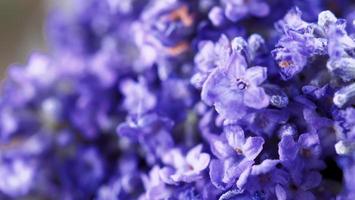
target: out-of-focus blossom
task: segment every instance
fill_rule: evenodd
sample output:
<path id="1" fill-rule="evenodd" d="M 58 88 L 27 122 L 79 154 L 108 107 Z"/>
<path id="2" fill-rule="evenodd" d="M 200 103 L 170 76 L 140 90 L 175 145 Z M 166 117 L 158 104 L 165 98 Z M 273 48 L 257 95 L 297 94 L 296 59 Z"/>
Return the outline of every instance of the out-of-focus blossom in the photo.
<path id="1" fill-rule="evenodd" d="M 186 158 L 179 149 L 173 149 L 166 154 L 163 158 L 163 162 L 168 166 L 161 169 L 160 174 L 163 181 L 169 184 L 175 184 L 181 182 L 185 182 L 189 183 L 197 180 L 202 178 L 202 172 L 208 167 L 210 160 L 210 155 L 206 153 L 202 153 L 202 145 L 198 145 L 191 150 L 186 154 Z"/>

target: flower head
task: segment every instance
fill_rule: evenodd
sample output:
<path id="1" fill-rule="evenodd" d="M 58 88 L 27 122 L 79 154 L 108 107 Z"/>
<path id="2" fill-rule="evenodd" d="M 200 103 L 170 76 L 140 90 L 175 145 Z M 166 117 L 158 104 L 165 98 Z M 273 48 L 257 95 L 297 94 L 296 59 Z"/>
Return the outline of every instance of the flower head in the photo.
<path id="1" fill-rule="evenodd" d="M 209 76 L 202 88 L 201 97 L 203 101 L 210 105 L 214 105 L 218 113 L 227 119 L 238 119 L 244 116 L 249 108 L 257 109 L 266 108 L 269 104 L 269 98 L 262 87 L 259 86 L 267 79 L 266 68 L 257 66 L 248 68 L 246 67 L 244 58 L 237 54 L 232 56 L 229 64 L 215 69 Z"/>
<path id="2" fill-rule="evenodd" d="M 261 137 L 251 137 L 245 138 L 244 131 L 238 126 L 232 126 L 225 129 L 224 135 L 211 141 L 211 149 L 214 155 L 218 158 L 211 161 L 210 168 L 210 175 L 212 183 L 218 188 L 225 189 L 230 187 L 237 178 L 239 178 L 237 185 L 239 181 L 239 187 L 242 187 L 243 183 L 247 177 L 250 172 L 251 167 L 255 160 L 262 150 L 264 142 L 264 139 Z"/>
<path id="3" fill-rule="evenodd" d="M 202 153 L 202 145 L 198 145 L 187 152 L 186 158 L 179 149 L 173 149 L 169 152 L 163 157 L 163 162 L 169 166 L 162 168 L 160 174 L 163 181 L 169 184 L 175 184 L 179 182 L 185 182 L 187 183 L 195 181 L 202 178 L 202 172 L 208 167 L 210 160 L 210 155 L 206 153 Z"/>

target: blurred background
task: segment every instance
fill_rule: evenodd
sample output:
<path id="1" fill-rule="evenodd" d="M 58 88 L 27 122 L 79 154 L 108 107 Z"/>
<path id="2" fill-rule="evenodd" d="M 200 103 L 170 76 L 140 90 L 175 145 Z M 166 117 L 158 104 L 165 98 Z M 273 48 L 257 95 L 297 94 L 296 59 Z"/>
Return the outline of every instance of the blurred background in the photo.
<path id="1" fill-rule="evenodd" d="M 0 76 L 2 79 L 8 65 L 15 63 L 25 63 L 28 57 L 32 51 L 46 51 L 44 33 L 44 22 L 47 11 L 49 5 L 47 1 L 43 0 L 0 0 Z"/>
<path id="2" fill-rule="evenodd" d="M 48 10 L 52 9 L 55 6 L 64 6 L 71 0 L 0 0 L 0 79 L 3 79 L 7 67 L 12 64 L 17 63 L 25 64 L 32 51 L 46 52 L 46 45 L 44 29 L 44 25 Z"/>

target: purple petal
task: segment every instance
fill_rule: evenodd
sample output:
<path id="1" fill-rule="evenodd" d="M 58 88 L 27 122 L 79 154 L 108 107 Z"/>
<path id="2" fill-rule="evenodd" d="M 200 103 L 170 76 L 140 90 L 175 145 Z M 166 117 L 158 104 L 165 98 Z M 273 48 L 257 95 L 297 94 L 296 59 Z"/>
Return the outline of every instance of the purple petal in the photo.
<path id="1" fill-rule="evenodd" d="M 214 51 L 217 55 L 218 59 L 217 62 L 217 66 L 222 66 L 226 65 L 229 59 L 231 53 L 231 49 L 230 42 L 227 36 L 223 34 L 222 34 L 217 43 L 215 44 Z"/>
<path id="2" fill-rule="evenodd" d="M 248 8 L 245 6 L 234 6 L 228 3 L 225 9 L 225 14 L 229 20 L 230 19 L 232 21 L 237 21 L 245 17 L 248 13 Z"/>
<path id="3" fill-rule="evenodd" d="M 125 97 L 123 104 L 124 108 L 131 113 L 144 113 L 149 110 L 153 108 L 156 104 L 156 98 L 148 89 L 145 84 L 143 80 L 138 82 L 136 82 L 130 79 L 126 79 L 128 80 L 123 80 L 121 84 L 120 83 L 120 88 Z"/>
<path id="4" fill-rule="evenodd" d="M 282 169 L 282 170 L 277 168 L 275 169 L 271 172 L 271 175 L 273 182 L 277 183 L 281 185 L 285 185 L 289 183 L 289 173 Z"/>
<path id="5" fill-rule="evenodd" d="M 299 138 L 298 143 L 303 147 L 312 147 L 316 145 L 319 145 L 320 143 L 318 135 L 314 133 L 306 133 L 299 136 Z"/>
<path id="6" fill-rule="evenodd" d="M 201 88 L 202 87 L 204 82 L 206 81 L 207 77 L 208 77 L 206 73 L 196 73 L 196 74 L 192 76 L 191 81 L 190 79 L 191 84 L 197 88 Z"/>
<path id="7" fill-rule="evenodd" d="M 254 175 L 264 174 L 271 171 L 271 170 L 275 168 L 275 166 L 280 162 L 279 160 L 275 160 L 267 159 L 262 162 L 262 163 L 258 165 L 254 165 L 252 168 L 252 170 L 251 174 Z"/>
<path id="8" fill-rule="evenodd" d="M 236 120 L 237 120 L 241 118 L 246 115 L 248 109 L 244 104 L 243 106 L 242 97 L 240 94 L 232 94 L 235 92 L 231 91 L 230 92 L 228 96 L 227 95 L 219 102 L 214 103 L 216 111 L 225 119 Z"/>
<path id="9" fill-rule="evenodd" d="M 245 138 L 243 129 L 239 126 L 227 126 L 229 127 L 225 127 L 225 132 L 227 140 L 229 145 L 234 149 L 238 148 L 241 149 L 243 144 L 245 143 Z"/>
<path id="10" fill-rule="evenodd" d="M 210 155 L 206 153 L 201 153 L 202 147 L 202 145 L 198 145 L 189 151 L 186 158 L 187 163 L 192 166 L 194 171 L 197 172 L 201 171 L 207 168 L 210 161 Z"/>
<path id="11" fill-rule="evenodd" d="M 162 181 L 168 184 L 175 184 L 175 182 L 171 179 L 171 175 L 173 175 L 175 171 L 176 170 L 171 169 L 173 168 L 167 167 L 165 167 L 161 169 L 160 168 L 159 175 Z"/>
<path id="12" fill-rule="evenodd" d="M 321 152 L 320 142 L 318 134 L 314 133 L 306 133 L 301 135 L 300 134 L 298 142 L 301 147 L 302 148 L 306 149 L 310 151 L 311 155 L 304 155 L 306 156 L 310 156 L 317 157 Z"/>
<path id="13" fill-rule="evenodd" d="M 270 11 L 270 9 L 267 3 L 261 2 L 254 2 L 256 1 L 252 2 L 249 6 L 249 10 L 250 14 L 251 14 L 258 17 L 262 17 L 268 15 Z"/>
<path id="14" fill-rule="evenodd" d="M 142 176 L 143 182 L 145 187 L 149 187 L 151 185 L 159 185 L 161 183 L 160 174 L 160 170 L 159 166 L 155 166 L 150 170 L 149 175 L 149 177 L 148 177 L 145 175 Z"/>
<path id="15" fill-rule="evenodd" d="M 316 172 L 310 172 L 308 173 L 307 173 L 305 177 L 304 176 L 305 180 L 304 182 L 303 182 L 301 186 L 303 190 L 309 190 L 318 186 L 319 186 L 322 180 L 322 177 L 320 173 Z"/>
<path id="16" fill-rule="evenodd" d="M 277 23 L 277 28 L 281 28 L 285 30 L 290 29 L 295 30 L 299 30 L 304 29 L 307 25 L 308 24 L 304 21 L 303 21 L 301 17 L 302 13 L 298 7 L 294 7 L 296 8 L 292 8 L 284 17 L 281 21 Z"/>
<path id="17" fill-rule="evenodd" d="M 125 123 L 123 123 L 119 125 L 116 129 L 117 134 L 124 137 L 127 137 L 133 140 L 138 140 L 138 136 L 139 138 L 141 134 L 139 134 L 140 132 L 140 130 L 136 128 L 132 128 L 129 124 Z"/>
<path id="18" fill-rule="evenodd" d="M 196 172 L 196 171 L 189 170 L 189 171 L 182 173 L 178 172 L 172 175 L 171 174 L 171 178 L 175 183 L 179 182 L 183 182 L 190 183 L 202 178 L 202 176 L 200 172 Z"/>
<path id="19" fill-rule="evenodd" d="M 226 171 L 225 178 L 224 176 L 224 181 L 233 181 L 237 178 L 249 167 L 253 165 L 254 161 L 248 160 L 249 159 L 244 159 L 237 163 L 238 162 L 228 160 L 224 162 L 225 167 Z"/>
<path id="20" fill-rule="evenodd" d="M 257 109 L 259 109 L 267 107 L 269 104 L 269 98 L 265 92 L 263 88 L 252 86 L 251 86 L 245 91 L 244 96 L 244 104 L 249 107 Z"/>
<path id="21" fill-rule="evenodd" d="M 284 135 L 286 136 L 283 136 L 278 146 L 279 150 L 278 151 L 281 162 L 282 161 L 294 160 L 296 157 L 298 153 L 298 147 L 292 136 L 288 135 Z"/>
<path id="22" fill-rule="evenodd" d="M 286 192 L 282 186 L 278 184 L 278 186 L 277 184 L 275 188 L 275 192 L 277 199 L 278 200 L 285 200 L 287 199 L 287 195 Z"/>
<path id="23" fill-rule="evenodd" d="M 165 184 L 162 184 L 155 186 L 151 188 L 147 191 L 146 198 L 149 199 L 167 199 L 169 196 L 170 195 L 168 191 L 165 186 Z"/>
<path id="24" fill-rule="evenodd" d="M 214 26 L 218 26 L 222 25 L 225 21 L 224 11 L 220 6 L 216 6 L 214 7 L 210 10 L 210 11 L 208 15 L 208 17 Z"/>
<path id="25" fill-rule="evenodd" d="M 196 162 L 193 166 L 195 171 L 201 171 L 207 168 L 209 164 L 210 160 L 210 155 L 206 153 L 201 153 L 199 157 L 198 162 Z"/>
<path id="26" fill-rule="evenodd" d="M 333 121 L 325 117 L 320 117 L 316 112 L 316 111 L 309 109 L 304 109 L 303 112 L 304 119 L 310 124 L 310 129 L 313 130 L 318 130 L 325 127 L 329 127 L 333 125 Z"/>
<path id="27" fill-rule="evenodd" d="M 239 189 L 242 189 L 247 182 L 249 176 L 251 172 L 251 167 L 252 169 L 251 165 L 247 167 L 239 177 L 239 178 L 236 184 Z"/>
<path id="28" fill-rule="evenodd" d="M 249 68 L 248 68 L 245 75 L 245 79 L 249 81 L 251 83 L 256 84 L 254 85 L 259 85 L 267 79 L 267 68 L 258 66 L 253 67 Z"/>
<path id="29" fill-rule="evenodd" d="M 250 160 L 253 160 L 259 155 L 263 148 L 264 140 L 262 137 L 251 137 L 247 138 L 246 142 L 244 145 L 242 150 L 245 157 Z"/>
<path id="30" fill-rule="evenodd" d="M 215 63 L 215 58 L 214 45 L 212 41 L 207 41 L 202 44 L 198 54 L 195 57 L 194 61 L 196 64 L 199 70 L 203 72 L 207 72 L 211 70 L 215 66 L 214 61 Z"/>
<path id="31" fill-rule="evenodd" d="M 217 188 L 223 190 L 224 190 L 232 185 L 230 184 L 232 183 L 228 183 L 228 184 L 222 181 L 225 173 L 224 170 L 223 162 L 215 159 L 211 161 L 209 169 L 209 173 L 211 180 L 212 184 Z"/>
<path id="32" fill-rule="evenodd" d="M 247 64 L 245 58 L 240 55 L 241 54 L 234 53 L 230 58 L 229 63 L 226 65 L 227 75 L 231 80 L 235 80 L 233 79 L 238 78 L 244 77 L 247 69 Z"/>
<path id="33" fill-rule="evenodd" d="M 231 147 L 225 142 L 219 139 L 212 139 L 211 144 L 211 150 L 214 155 L 220 159 L 222 159 L 233 156 L 235 153 Z"/>
<path id="34" fill-rule="evenodd" d="M 229 86 L 230 88 L 230 83 L 228 78 L 226 76 L 225 72 L 219 68 L 216 68 L 209 76 L 205 82 L 202 87 L 201 95 L 201 99 L 206 103 L 210 105 L 214 104 L 216 101 L 220 101 L 223 96 L 227 95 L 230 91 Z"/>
<path id="35" fill-rule="evenodd" d="M 201 153 L 203 145 L 202 147 L 202 144 L 198 144 L 200 145 L 197 145 L 188 152 L 186 157 L 186 161 L 190 164 L 194 163 L 199 157 Z"/>
<path id="36" fill-rule="evenodd" d="M 185 167 L 186 163 L 185 159 L 180 150 L 176 148 L 171 150 L 165 154 L 164 153 L 162 159 L 164 163 L 175 167 L 176 169 L 180 169 Z"/>

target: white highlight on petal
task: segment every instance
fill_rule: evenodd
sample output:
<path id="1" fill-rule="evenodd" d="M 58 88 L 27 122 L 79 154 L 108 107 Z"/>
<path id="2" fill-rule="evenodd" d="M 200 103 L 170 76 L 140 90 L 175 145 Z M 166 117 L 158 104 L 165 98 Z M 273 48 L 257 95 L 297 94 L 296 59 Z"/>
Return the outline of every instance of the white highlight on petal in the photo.
<path id="1" fill-rule="evenodd" d="M 333 103 L 339 107 L 341 107 L 346 103 L 353 97 L 355 96 L 355 83 L 353 83 L 349 85 L 342 88 L 336 92 L 333 98 Z"/>
<path id="2" fill-rule="evenodd" d="M 346 146 L 343 141 L 340 141 L 335 144 L 335 149 L 337 154 L 342 155 L 346 154 L 350 151 L 349 150 Z"/>

